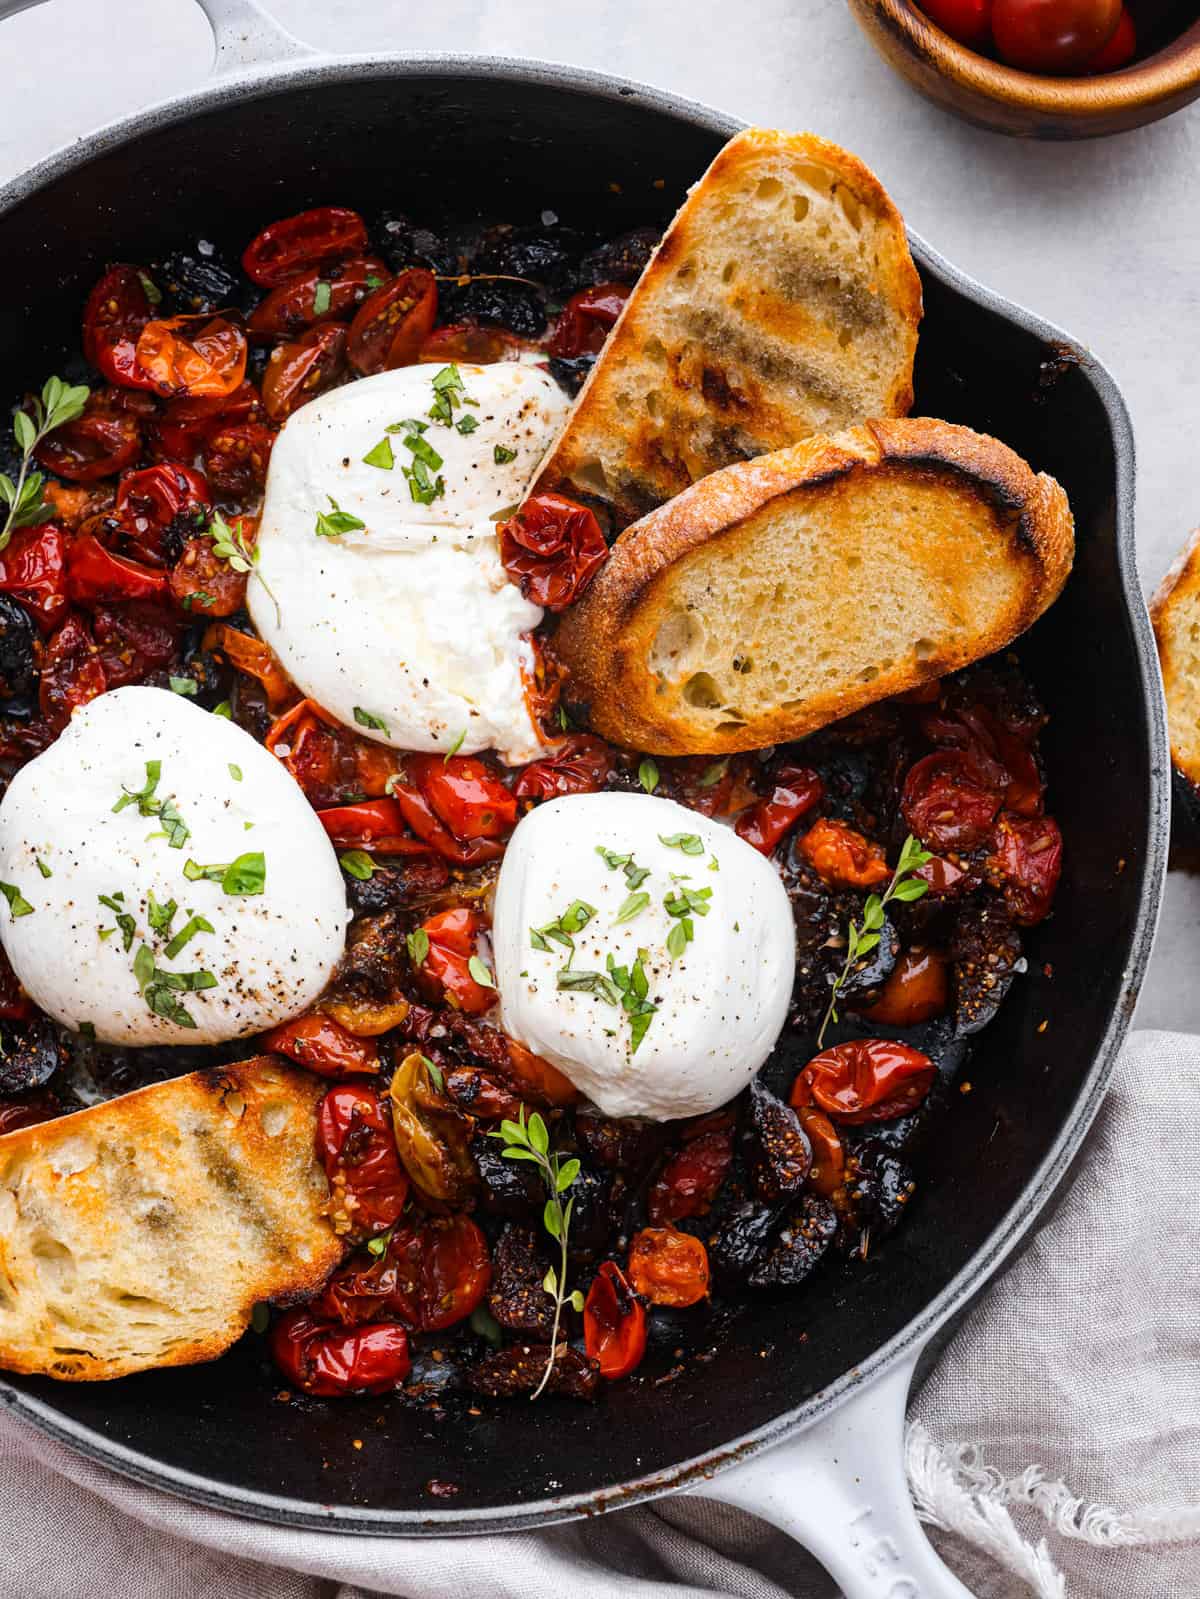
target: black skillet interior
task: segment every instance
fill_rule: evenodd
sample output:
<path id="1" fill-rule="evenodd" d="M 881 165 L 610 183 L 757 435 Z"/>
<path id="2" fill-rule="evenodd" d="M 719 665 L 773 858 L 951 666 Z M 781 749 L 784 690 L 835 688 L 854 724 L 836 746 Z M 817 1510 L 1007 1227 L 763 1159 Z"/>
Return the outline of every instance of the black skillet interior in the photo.
<path id="1" fill-rule="evenodd" d="M 996 433 L 1067 486 L 1078 520 L 1079 560 L 1064 598 L 1021 646 L 1027 668 L 1053 715 L 1044 745 L 1068 853 L 1056 914 L 1029 939 L 1030 968 L 968 1062 L 972 1093 L 953 1095 L 905 1226 L 863 1265 L 829 1267 L 795 1298 L 757 1305 L 715 1340 L 709 1326 L 674 1380 L 613 1388 L 596 1408 L 556 1400 L 477 1416 L 402 1409 L 398 1401 L 282 1402 L 253 1335 L 218 1364 L 88 1387 L 13 1379 L 12 1389 L 53 1407 L 58 1426 L 131 1450 L 170 1473 L 195 1474 L 191 1489 L 237 1504 L 239 1494 L 282 1496 L 303 1519 L 323 1520 L 322 1506 L 354 1507 L 386 1531 L 414 1532 L 431 1508 L 497 1513 L 553 1497 L 592 1493 L 714 1450 L 796 1407 L 863 1361 L 941 1294 L 1019 1199 L 1078 1097 L 1112 1016 L 1134 940 L 1151 826 L 1150 736 L 1142 675 L 1118 569 L 1114 524 L 1116 467 L 1111 424 L 1091 377 L 1062 349 L 946 282 L 927 259 L 916 409 Z M 721 144 L 719 132 L 618 93 L 587 95 L 552 81 L 515 83 L 459 74 L 398 80 L 334 71 L 323 81 L 225 105 L 98 156 L 18 206 L 3 222 L 0 317 L 6 392 L 37 384 L 74 344 L 83 297 L 108 260 L 145 260 L 204 236 L 235 254 L 265 221 L 318 202 L 405 209 L 415 216 L 534 220 L 545 207 L 606 235 L 666 217 Z M 666 1374 L 688 1335 L 673 1328 L 651 1371 Z M 451 1507 L 429 1497 L 431 1478 L 460 1485 Z"/>

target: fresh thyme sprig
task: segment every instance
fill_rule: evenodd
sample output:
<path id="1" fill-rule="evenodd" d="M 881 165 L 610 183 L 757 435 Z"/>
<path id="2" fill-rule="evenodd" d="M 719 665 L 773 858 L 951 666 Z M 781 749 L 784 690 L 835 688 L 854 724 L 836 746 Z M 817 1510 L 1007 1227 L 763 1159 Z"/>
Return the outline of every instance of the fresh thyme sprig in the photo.
<path id="1" fill-rule="evenodd" d="M 244 575 L 256 577 L 274 604 L 277 615 L 277 625 L 281 625 L 281 611 L 278 600 L 260 570 L 260 552 L 257 546 L 251 547 L 247 545 L 244 534 L 240 528 L 235 529 L 226 522 L 219 511 L 214 509 L 209 531 L 212 538 L 214 554 L 228 564 L 233 571 Z"/>
<path id="2" fill-rule="evenodd" d="M 30 413 L 22 409 L 15 410 L 13 428 L 16 442 L 21 452 L 21 459 L 15 483 L 7 474 L 0 473 L 0 502 L 8 508 L 0 532 L 0 552 L 5 548 L 16 530 L 44 520 L 49 513 L 43 497 L 44 474 L 29 470 L 35 449 L 49 433 L 80 416 L 90 392 L 85 385 L 69 386 L 55 375 L 45 382 L 40 397 L 33 397 Z"/>
<path id="3" fill-rule="evenodd" d="M 574 1157 L 564 1159 L 560 1152 L 550 1150 L 548 1130 L 541 1115 L 535 1111 L 528 1116 L 522 1103 L 517 1123 L 507 1119 L 501 1122 L 500 1131 L 489 1133 L 489 1137 L 502 1139 L 507 1146 L 501 1151 L 504 1158 L 533 1162 L 538 1168 L 547 1192 L 542 1221 L 547 1232 L 560 1246 L 560 1266 L 550 1266 L 541 1286 L 554 1300 L 554 1316 L 550 1340 L 550 1354 L 540 1382 L 530 1398 L 535 1401 L 544 1390 L 552 1374 L 557 1357 L 559 1331 L 563 1306 L 568 1303 L 579 1313 L 583 1308 L 583 1295 L 578 1289 L 567 1292 L 569 1230 L 574 1202 L 573 1197 L 564 1198 L 580 1171 L 580 1161 Z"/>
<path id="4" fill-rule="evenodd" d="M 911 902 L 923 897 L 930 884 L 912 874 L 931 859 L 932 855 L 910 834 L 906 837 L 890 882 L 882 895 L 872 894 L 865 902 L 861 927 L 853 920 L 849 923 L 846 958 L 833 987 L 828 1005 L 817 1036 L 817 1048 L 821 1050 L 828 1025 L 839 1020 L 837 1001 L 855 963 L 878 946 L 885 918 L 885 908 L 892 901 Z"/>

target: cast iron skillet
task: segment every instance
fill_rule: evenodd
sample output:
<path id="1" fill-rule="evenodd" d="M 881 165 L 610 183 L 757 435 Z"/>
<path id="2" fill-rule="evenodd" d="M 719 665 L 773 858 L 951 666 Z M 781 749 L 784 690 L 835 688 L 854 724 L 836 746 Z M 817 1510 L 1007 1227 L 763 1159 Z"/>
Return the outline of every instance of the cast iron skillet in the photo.
<path id="1" fill-rule="evenodd" d="M 844 1456 L 849 1436 L 873 1437 L 860 1471 L 895 1459 L 903 1395 L 918 1353 L 982 1287 L 1050 1200 L 1097 1109 L 1131 1015 L 1154 930 L 1167 838 L 1168 764 L 1157 664 L 1133 566 L 1133 450 L 1125 408 L 1110 377 L 1083 349 L 1039 320 L 963 278 L 919 240 L 911 242 L 925 284 L 916 409 L 997 434 L 1066 485 L 1077 519 L 1077 566 L 1063 598 L 1022 643 L 1021 655 L 1053 718 L 1044 741 L 1066 866 L 1054 917 L 1029 937 L 1030 970 L 976 1044 L 968 1072 L 974 1092 L 954 1099 L 905 1225 L 865 1265 L 822 1270 L 800 1296 L 750 1307 L 707 1359 L 638 1392 L 616 1386 L 597 1408 L 559 1400 L 441 1421 L 390 1404 L 277 1401 L 259 1343 L 250 1337 L 221 1363 L 91 1386 L 12 1378 L 0 1390 L 7 1405 L 37 1425 L 124 1474 L 252 1517 L 348 1530 L 406 1534 L 511 1530 L 621 1504 L 695 1480 L 788 1436 L 809 1493 L 770 1505 L 781 1456 L 773 1454 L 770 1478 L 729 1477 L 704 1488 L 796 1524 L 796 1500 L 832 1491 L 811 1439 Z M 109 260 L 151 258 L 202 233 L 235 253 L 268 220 L 317 203 L 532 221 L 546 207 L 609 233 L 663 220 L 737 124 L 733 119 L 622 81 L 522 61 L 307 58 L 244 0 L 203 0 L 232 67 L 205 90 L 80 141 L 0 192 L 0 348 L 14 395 L 60 367 L 72 347 L 85 294 Z M 805 1535 L 844 1582 L 870 1586 L 845 1551 L 860 1542 L 846 1497 Z M 952 1590 L 915 1547 L 905 1555 L 922 1593 Z M 426 1484 L 453 1479 L 453 1500 L 430 1498 Z M 871 1488 L 877 1521 L 889 1488 Z"/>

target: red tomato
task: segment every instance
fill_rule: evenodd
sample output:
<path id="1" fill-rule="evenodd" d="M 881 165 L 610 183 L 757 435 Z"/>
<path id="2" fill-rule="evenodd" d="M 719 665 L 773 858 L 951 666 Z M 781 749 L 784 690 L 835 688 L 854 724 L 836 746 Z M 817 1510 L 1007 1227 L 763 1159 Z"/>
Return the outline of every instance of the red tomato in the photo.
<path id="1" fill-rule="evenodd" d="M 355 1037 L 331 1017 L 317 1011 L 285 1023 L 265 1033 L 261 1041 L 262 1048 L 269 1052 L 281 1054 L 322 1077 L 339 1078 L 353 1074 L 378 1072 L 380 1068 L 379 1050 L 372 1042 Z"/>
<path id="2" fill-rule="evenodd" d="M 992 0 L 918 0 L 921 10 L 934 22 L 955 40 L 975 48 L 986 46 L 990 39 Z"/>
<path id="3" fill-rule="evenodd" d="M 277 221 L 259 233 L 243 253 L 242 268 L 253 282 L 265 287 L 274 287 L 302 269 L 323 260 L 347 257 L 361 252 L 367 242 L 367 229 L 362 219 L 355 211 L 338 207 L 319 207 Z"/>
<path id="4" fill-rule="evenodd" d="M 280 423 L 300 406 L 330 386 L 340 375 L 344 366 L 346 332 L 342 326 L 315 326 L 294 342 L 282 344 L 272 351 L 263 378 L 262 392 L 264 410 L 272 422 Z"/>
<path id="5" fill-rule="evenodd" d="M 413 783 L 392 782 L 391 789 L 404 821 L 425 847 L 434 851 L 444 859 L 458 865 L 475 865 L 499 858 L 503 853 L 503 843 L 482 837 L 465 842 L 458 840 L 435 814 L 428 800 Z"/>
<path id="6" fill-rule="evenodd" d="M 114 399 L 118 391 L 107 389 L 92 391 L 79 418 L 56 429 L 39 443 L 34 453 L 39 466 L 61 477 L 78 482 L 89 482 L 121 472 L 136 460 L 142 450 L 142 432 L 138 416 L 119 406 Z"/>
<path id="7" fill-rule="evenodd" d="M 613 750 L 601 739 L 589 734 L 570 735 L 556 744 L 552 754 L 523 768 L 515 780 L 512 792 L 517 800 L 542 800 L 576 794 L 597 792 L 605 787 L 614 772 Z"/>
<path id="8" fill-rule="evenodd" d="M 335 1085 L 325 1093 L 318 1110 L 316 1148 L 332 1190 L 327 1212 L 336 1233 L 367 1236 L 390 1229 L 399 1218 L 407 1199 L 409 1184 L 397 1152 L 391 1119 L 378 1092 L 371 1086 L 347 1083 Z"/>
<path id="9" fill-rule="evenodd" d="M 786 762 L 775 774 L 771 791 L 738 818 L 735 828 L 738 835 L 762 853 L 769 855 L 802 815 L 820 802 L 824 794 L 824 785 L 818 774 L 810 768 Z"/>
<path id="10" fill-rule="evenodd" d="M 53 1095 L 44 1090 L 19 1098 L 0 1102 L 0 1136 L 13 1131 L 57 1118 L 64 1113 L 64 1108 Z"/>
<path id="11" fill-rule="evenodd" d="M 662 1226 L 682 1219 L 705 1215 L 710 1208 L 731 1164 L 733 1148 L 732 1129 L 719 1128 L 696 1136 L 668 1159 L 653 1185 L 648 1198 L 648 1216 L 653 1225 Z"/>
<path id="12" fill-rule="evenodd" d="M 1036 730 L 1024 737 L 1009 728 L 984 705 L 961 710 L 954 718 L 935 711 L 922 719 L 923 729 L 935 744 L 961 749 L 969 755 L 977 768 L 977 779 L 990 787 L 1002 790 L 1004 807 L 1024 815 L 1040 815 L 1043 808 L 1044 784 L 1028 738 L 1033 737 Z"/>
<path id="13" fill-rule="evenodd" d="M 596 517 L 589 509 L 557 493 L 543 493 L 527 499 L 514 518 L 499 524 L 502 559 L 509 576 L 527 598 L 553 612 L 563 611 L 585 591 L 609 553 Z"/>
<path id="14" fill-rule="evenodd" d="M 204 466 L 209 479 L 215 489 L 234 498 L 244 498 L 265 488 L 268 465 L 275 437 L 274 431 L 259 423 L 247 422 L 228 426 L 222 424 L 210 433 L 204 451 Z"/>
<path id="15" fill-rule="evenodd" d="M 908 829 L 928 848 L 937 851 L 965 851 L 976 847 L 988 837 L 1002 800 L 1002 793 L 986 783 L 974 759 L 966 751 L 946 750 L 922 758 L 910 769 L 905 780 L 901 798 L 901 810 Z"/>
<path id="16" fill-rule="evenodd" d="M 418 361 L 442 366 L 454 363 L 485 365 L 519 359 L 524 346 L 515 335 L 500 329 L 481 327 L 477 324 L 465 322 L 435 328 L 423 342 L 417 356 Z"/>
<path id="17" fill-rule="evenodd" d="M 67 609 L 66 576 L 67 539 L 62 528 L 52 521 L 16 531 L 8 545 L 0 554 L 0 591 L 11 595 L 29 612 L 44 634 L 55 627 Z"/>
<path id="18" fill-rule="evenodd" d="M 641 1363 L 646 1345 L 646 1313 L 617 1264 L 607 1260 L 601 1265 L 590 1289 L 584 1307 L 584 1338 L 587 1355 L 597 1362 L 602 1376 L 610 1380 L 617 1380 L 630 1374 Z"/>
<path id="19" fill-rule="evenodd" d="M 217 623 L 206 631 L 203 641 L 204 649 L 221 651 L 235 668 L 261 683 L 270 708 L 275 709 L 283 702 L 294 698 L 296 691 L 271 650 L 264 642 L 227 624 Z"/>
<path id="20" fill-rule="evenodd" d="M 1121 0 L 993 0 L 992 37 L 1000 57 L 1010 65 L 1033 72 L 1056 74 L 1077 72 L 1109 44 L 1120 22 Z"/>
<path id="21" fill-rule="evenodd" d="M 152 671 L 166 667 L 174 660 L 178 644 L 179 625 L 156 605 L 133 603 L 96 606 L 92 620 L 92 629 L 97 646 L 97 659 L 103 671 L 108 690 L 143 681 Z"/>
<path id="22" fill-rule="evenodd" d="M 233 394 L 244 381 L 247 357 L 247 343 L 244 331 L 225 317 L 200 314 L 147 322 L 136 344 L 136 360 L 158 393 L 167 397 L 184 395 L 197 398 L 222 398 Z"/>
<path id="23" fill-rule="evenodd" d="M 671 1227 L 651 1227 L 638 1232 L 630 1245 L 628 1277 L 638 1294 L 653 1303 L 680 1308 L 695 1304 L 709 1292 L 709 1265 L 705 1246 L 699 1239 Z"/>
<path id="24" fill-rule="evenodd" d="M 866 839 L 861 833 L 836 820 L 819 819 L 799 841 L 798 850 L 825 882 L 835 886 L 870 888 L 886 883 L 892 877 L 882 847 Z"/>
<path id="25" fill-rule="evenodd" d="M 401 1386 L 411 1371 L 407 1335 L 402 1328 L 390 1323 L 377 1323 L 350 1329 L 316 1320 L 306 1308 L 297 1308 L 281 1314 L 271 1329 L 269 1344 L 271 1355 L 289 1382 L 306 1393 L 326 1397 L 354 1394 L 382 1394 Z"/>
<path id="26" fill-rule="evenodd" d="M 905 952 L 886 981 L 876 1001 L 868 1006 L 852 1006 L 858 1013 L 883 1026 L 911 1027 L 944 1013 L 950 1000 L 946 960 L 932 951 L 913 949 Z"/>
<path id="27" fill-rule="evenodd" d="M 512 1039 L 508 1039 L 509 1064 L 508 1073 L 523 1096 L 551 1106 L 562 1106 L 574 1103 L 581 1097 L 574 1086 L 559 1069 Z"/>
<path id="28" fill-rule="evenodd" d="M 422 268 L 410 268 L 369 296 L 360 307 L 350 326 L 347 349 L 350 365 L 360 374 L 372 374 L 414 363 L 433 326 L 437 312 L 437 283 L 432 273 Z"/>
<path id="29" fill-rule="evenodd" d="M 924 1100 L 932 1086 L 937 1071 L 929 1057 L 909 1045 L 885 1038 L 853 1039 L 820 1052 L 804 1067 L 793 1084 L 789 1102 L 795 1110 L 815 1105 L 835 1121 L 854 1123 L 891 1119 L 907 1113 Z"/>
<path id="30" fill-rule="evenodd" d="M 551 357 L 574 358 L 584 353 L 598 353 L 603 346 L 608 333 L 619 317 L 632 291 L 630 286 L 618 283 L 607 283 L 594 286 L 573 295 L 567 302 L 559 316 L 555 329 L 546 347 Z"/>
<path id="31" fill-rule="evenodd" d="M 474 757 L 445 757 L 428 754 L 409 754 L 406 759 L 407 770 L 438 819 L 462 842 L 483 838 L 494 839 L 506 836 L 516 824 L 517 800 L 488 765 Z"/>
<path id="32" fill-rule="evenodd" d="M 411 1331 L 430 1332 L 446 1329 L 471 1315 L 483 1298 L 491 1280 L 491 1267 L 486 1239 L 475 1223 L 461 1213 L 442 1217 L 422 1217 L 418 1223 L 394 1230 L 384 1255 L 367 1267 L 351 1263 L 339 1269 L 319 1297 L 308 1307 L 315 1316 L 352 1325 L 386 1314 L 402 1321 Z"/>
<path id="33" fill-rule="evenodd" d="M 35 1014 L 35 1008 L 16 977 L 6 954 L 0 948 L 0 1020 L 27 1020 Z"/>
<path id="34" fill-rule="evenodd" d="M 390 275 L 386 265 L 377 258 L 359 257 L 328 269 L 314 268 L 299 274 L 271 292 L 255 309 L 248 321 L 249 333 L 262 337 L 294 338 L 303 330 L 318 324 L 342 320 L 352 314 L 368 295 L 384 286 Z M 317 303 L 323 303 L 325 309 L 317 310 Z"/>
<path id="35" fill-rule="evenodd" d="M 165 460 L 191 462 L 203 448 L 211 433 L 219 427 L 231 427 L 242 422 L 261 421 L 263 414 L 259 393 L 252 383 L 245 381 L 228 396 L 180 397 L 169 400 L 160 418 L 150 429 L 152 453 Z"/>
<path id="36" fill-rule="evenodd" d="M 341 849 L 361 847 L 376 854 L 401 855 L 428 853 L 429 845 L 406 834 L 403 814 L 397 799 L 384 798 L 321 810 L 317 815 L 335 847 Z"/>
<path id="37" fill-rule="evenodd" d="M 482 1014 L 494 1005 L 498 997 L 495 990 L 477 982 L 470 972 L 470 961 L 477 953 L 478 938 L 484 924 L 477 912 L 461 907 L 439 913 L 421 925 L 429 940 L 428 950 L 420 968 L 440 985 L 449 1004 L 469 1015 Z"/>
<path id="38" fill-rule="evenodd" d="M 142 276 L 134 266 L 117 265 L 110 268 L 95 285 L 85 305 L 83 321 L 83 350 L 87 361 L 111 383 L 136 388 L 153 388 L 152 379 L 140 368 L 136 356 L 136 346 L 139 335 L 153 314 Z"/>
<path id="39" fill-rule="evenodd" d="M 85 622 L 76 613 L 69 613 L 57 631 L 48 639 L 43 656 L 39 698 L 40 709 L 47 722 L 58 731 L 65 727 L 73 711 L 105 691 L 107 684 L 103 667 L 97 657 L 95 643 Z"/>
<path id="40" fill-rule="evenodd" d="M 169 593 L 169 580 L 165 572 L 153 569 L 113 553 L 91 532 L 84 531 L 77 535 L 68 552 L 67 565 L 67 593 L 72 602 L 90 608 L 102 601 L 129 600 L 164 601 Z"/>
<path id="41" fill-rule="evenodd" d="M 1127 5 L 1122 7 L 1118 25 L 1110 41 L 1087 62 L 1085 70 L 1092 75 L 1116 71 L 1127 65 L 1137 54 L 1138 42 L 1135 23 Z"/>
<path id="42" fill-rule="evenodd" d="M 813 1107 L 799 1107 L 796 1111 L 798 1121 L 810 1144 L 812 1161 L 806 1180 L 807 1187 L 828 1199 L 843 1185 L 845 1173 L 845 1157 L 842 1143 L 834 1125 L 825 1114 Z"/>
<path id="43" fill-rule="evenodd" d="M 1051 817 L 1025 819 L 1004 813 L 997 823 L 987 867 L 989 877 L 1003 887 L 1006 902 L 1014 920 L 1020 925 L 1031 926 L 1043 920 L 1050 911 L 1061 873 L 1063 845 L 1061 831 Z"/>
<path id="44" fill-rule="evenodd" d="M 928 892 L 931 898 L 954 897 L 975 885 L 970 873 L 952 861 L 934 855 L 930 860 L 916 870 L 913 875 L 922 879 L 929 885 Z"/>
<path id="45" fill-rule="evenodd" d="M 298 702 L 270 728 L 265 747 L 281 759 L 315 808 L 337 807 L 337 800 L 349 793 L 385 797 L 389 783 L 399 770 L 399 756 L 382 746 L 354 736 L 314 702 L 307 699 Z M 396 824 L 397 812 L 388 810 L 388 826 Z"/>
<path id="46" fill-rule="evenodd" d="M 127 540 L 141 559 L 156 563 L 164 561 L 163 541 L 165 534 L 174 526 L 179 533 L 189 535 L 208 527 L 211 511 L 211 497 L 204 476 L 190 468 L 173 463 L 159 465 L 124 474 L 119 484 L 114 508 Z"/>

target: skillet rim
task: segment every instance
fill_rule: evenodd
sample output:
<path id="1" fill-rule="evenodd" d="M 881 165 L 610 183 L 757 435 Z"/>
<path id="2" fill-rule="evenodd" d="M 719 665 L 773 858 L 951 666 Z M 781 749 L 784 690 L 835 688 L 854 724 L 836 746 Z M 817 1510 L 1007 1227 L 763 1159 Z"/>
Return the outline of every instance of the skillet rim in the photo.
<path id="1" fill-rule="evenodd" d="M 1018 1200 L 967 1263 L 908 1326 L 828 1387 L 749 1433 L 662 1471 L 582 1493 L 487 1509 L 367 1511 L 240 1489 L 157 1461 L 62 1416 L 53 1405 L 10 1387 L 0 1374 L 0 1405 L 76 1453 L 141 1484 L 214 1509 L 273 1524 L 391 1536 L 453 1536 L 525 1530 L 645 1502 L 734 1466 L 822 1419 L 910 1351 L 917 1352 L 981 1290 L 1011 1256 L 1053 1196 L 1100 1108 L 1132 1017 L 1150 955 L 1163 892 L 1170 824 L 1170 760 L 1158 658 L 1137 572 L 1134 536 L 1134 441 L 1128 409 L 1107 368 L 1072 336 L 964 274 L 909 230 L 910 245 L 919 268 L 976 305 L 1063 351 L 1091 383 L 1107 415 L 1115 461 L 1115 554 L 1145 715 L 1150 788 L 1142 885 L 1126 968 L 1100 1045 L 1070 1113 Z M 633 80 L 533 58 L 424 53 L 398 57 L 378 52 L 266 66 L 218 78 L 208 86 L 123 118 L 56 150 L 0 189 L 0 216 L 98 155 L 113 152 L 154 131 L 230 103 L 362 76 L 398 79 L 447 76 L 558 87 L 617 105 L 634 100 L 674 120 L 726 138 L 746 125 L 740 118 Z"/>

